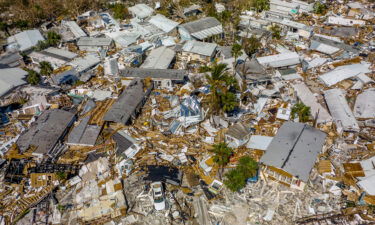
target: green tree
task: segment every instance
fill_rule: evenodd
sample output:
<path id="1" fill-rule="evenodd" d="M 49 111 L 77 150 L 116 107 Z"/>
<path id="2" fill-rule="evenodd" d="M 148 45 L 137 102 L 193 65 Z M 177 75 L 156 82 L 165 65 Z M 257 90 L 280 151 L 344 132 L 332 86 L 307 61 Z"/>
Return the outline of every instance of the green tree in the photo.
<path id="1" fill-rule="evenodd" d="M 256 175 L 258 168 L 258 163 L 248 156 L 244 156 L 240 158 L 238 163 L 235 169 L 232 170 L 225 174 L 226 180 L 225 178 L 224 183 L 232 192 L 238 191 L 243 188 L 246 184 L 246 180 Z"/>
<path id="2" fill-rule="evenodd" d="M 28 28 L 29 24 L 29 22 L 25 20 L 17 20 L 13 25 L 18 28 L 22 30 Z"/>
<path id="3" fill-rule="evenodd" d="M 233 45 L 231 51 L 231 52 L 235 59 L 235 64 L 237 61 L 238 57 L 239 57 L 243 54 L 242 50 L 242 46 L 240 44 L 236 43 L 234 44 Z"/>
<path id="4" fill-rule="evenodd" d="M 310 111 L 310 107 L 307 106 L 302 103 L 298 103 L 294 105 L 291 112 L 291 118 L 294 119 L 297 115 L 298 117 L 300 122 L 307 122 L 309 120 L 311 112 Z"/>
<path id="5" fill-rule="evenodd" d="M 272 34 L 272 38 L 276 39 L 280 39 L 281 37 L 281 28 L 277 25 L 275 25 L 271 27 L 270 30 Z"/>
<path id="6" fill-rule="evenodd" d="M 239 104 L 237 100 L 237 98 L 235 94 L 231 92 L 227 92 L 227 93 L 221 95 L 221 102 L 223 111 L 228 112 L 230 112 L 234 110 Z"/>
<path id="7" fill-rule="evenodd" d="M 4 32 L 9 36 L 10 36 L 9 29 L 9 27 L 7 23 L 2 21 L 0 21 L 0 30 Z"/>
<path id="8" fill-rule="evenodd" d="M 238 104 L 236 98 L 233 98 L 233 94 L 227 94 L 238 89 L 237 81 L 233 76 L 228 73 L 228 69 L 226 64 L 218 64 L 213 66 L 210 70 L 211 74 L 206 76 L 206 78 L 210 86 L 211 95 L 211 108 L 213 113 L 218 113 L 222 110 L 226 111 L 233 108 L 230 106 Z M 225 100 L 225 105 L 223 104 L 223 100 Z"/>
<path id="9" fill-rule="evenodd" d="M 260 42 L 255 36 L 252 36 L 249 38 L 244 39 L 243 43 L 244 47 L 245 53 L 250 57 L 257 52 L 260 47 L 261 47 L 261 43 Z"/>
<path id="10" fill-rule="evenodd" d="M 47 33 L 47 44 L 50 46 L 57 46 L 59 43 L 61 39 L 61 36 L 55 32 L 51 31 Z"/>
<path id="11" fill-rule="evenodd" d="M 50 76 L 52 74 L 53 70 L 53 68 L 49 62 L 43 61 L 39 63 L 40 69 L 40 74 L 44 76 Z"/>
<path id="12" fill-rule="evenodd" d="M 27 69 L 28 75 L 26 79 L 29 84 L 35 85 L 39 84 L 41 80 L 40 77 L 40 76 L 36 71 L 28 69 L 28 71 Z"/>
<path id="13" fill-rule="evenodd" d="M 225 174 L 225 178 L 224 183 L 228 189 L 229 187 L 229 189 L 234 192 L 238 191 L 244 187 L 245 187 L 246 183 L 246 179 L 244 179 L 242 172 L 236 169 L 232 169 L 234 170 L 231 170 Z"/>
<path id="14" fill-rule="evenodd" d="M 37 51 L 41 51 L 49 47 L 49 44 L 45 41 L 41 41 L 40 39 L 35 47 L 34 45 L 34 50 Z"/>
<path id="15" fill-rule="evenodd" d="M 270 6 L 269 0 L 253 0 L 252 2 L 252 6 L 258 11 L 256 12 L 261 12 L 265 10 L 269 10 Z"/>
<path id="16" fill-rule="evenodd" d="M 213 145 L 214 148 L 212 152 L 214 153 L 213 160 L 213 161 L 219 165 L 221 170 L 220 175 L 220 179 L 224 168 L 229 162 L 229 160 L 233 152 L 232 148 L 228 147 L 228 145 L 224 142 L 223 142 Z"/>
<path id="17" fill-rule="evenodd" d="M 116 4 L 114 4 L 111 8 L 111 9 L 113 12 L 113 17 L 116 19 L 122 20 L 127 18 L 129 17 L 129 13 L 128 10 L 124 4 L 118 3 Z"/>
<path id="18" fill-rule="evenodd" d="M 56 176 L 59 178 L 57 179 L 64 180 L 68 177 L 67 176 L 65 172 L 62 172 L 60 171 L 56 173 Z"/>
<path id="19" fill-rule="evenodd" d="M 239 170 L 243 173 L 246 178 L 244 179 L 247 179 L 255 176 L 257 172 L 258 168 L 258 163 L 250 157 L 248 156 L 244 156 L 240 158 L 239 161 L 237 168 Z"/>
<path id="20" fill-rule="evenodd" d="M 327 9 L 327 8 L 326 4 L 322 4 L 322 3 L 318 1 L 318 2 L 315 3 L 313 9 L 314 9 L 314 13 L 324 15 Z"/>

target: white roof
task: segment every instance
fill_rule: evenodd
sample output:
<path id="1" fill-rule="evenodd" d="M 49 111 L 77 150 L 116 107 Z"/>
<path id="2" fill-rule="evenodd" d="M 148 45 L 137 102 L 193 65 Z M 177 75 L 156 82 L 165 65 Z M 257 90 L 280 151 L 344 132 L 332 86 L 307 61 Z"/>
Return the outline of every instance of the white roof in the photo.
<path id="1" fill-rule="evenodd" d="M 361 118 L 366 119 L 375 118 L 375 88 L 370 88 L 368 89 L 367 89 L 357 96 L 357 97 L 354 108 L 354 114 L 356 118 Z"/>
<path id="2" fill-rule="evenodd" d="M 81 72 L 91 67 L 96 65 L 96 64 L 100 63 L 100 60 L 98 56 L 90 54 L 83 57 L 76 58 L 72 61 L 69 64 L 76 68 L 78 72 Z"/>
<path id="3" fill-rule="evenodd" d="M 75 37 L 75 38 L 86 37 L 87 35 L 78 25 L 75 21 L 65 21 L 64 24 L 68 27 Z"/>
<path id="4" fill-rule="evenodd" d="M 211 57 L 215 51 L 217 46 L 217 44 L 211 43 L 203 42 L 192 40 L 191 41 L 187 41 L 182 48 L 183 51 L 188 52 L 189 52 L 205 56 L 207 56 Z"/>
<path id="5" fill-rule="evenodd" d="M 158 14 L 154 16 L 149 20 L 149 24 L 150 23 L 154 25 L 160 29 L 167 33 L 171 31 L 178 26 L 179 23 L 169 19 L 163 15 L 159 14 Z"/>
<path id="6" fill-rule="evenodd" d="M 5 94 L 13 88 L 27 83 L 24 79 L 28 73 L 25 71 L 19 68 L 6 68 L 4 69 L 0 69 L 0 96 L 4 95 Z"/>
<path id="7" fill-rule="evenodd" d="M 369 68 L 371 64 L 366 62 L 362 62 L 362 63 L 348 65 L 340 66 L 331 71 L 324 74 L 318 77 L 318 78 L 328 86 L 331 86 L 339 82 L 352 77 L 371 72 Z"/>
<path id="8" fill-rule="evenodd" d="M 251 149 L 264 150 L 264 151 L 267 150 L 267 149 L 273 138 L 273 137 L 264 136 L 258 135 L 252 135 L 250 138 L 249 142 L 247 143 L 246 147 Z"/>
<path id="9" fill-rule="evenodd" d="M 341 25 L 346 26 L 361 25 L 361 26 L 366 24 L 366 22 L 362 20 L 349 19 L 341 17 L 328 16 L 327 23 L 330 24 Z"/>
<path id="10" fill-rule="evenodd" d="M 110 58 L 112 59 L 107 59 L 104 64 L 104 69 L 105 75 L 113 75 L 111 76 L 118 74 L 119 70 L 117 58 Z"/>
<path id="11" fill-rule="evenodd" d="M 164 46 L 160 47 L 152 50 L 148 56 L 147 57 L 145 61 L 141 66 L 141 68 L 163 69 L 167 69 L 175 57 L 175 51 Z"/>
<path id="12" fill-rule="evenodd" d="M 310 107 L 311 113 L 314 116 L 319 112 L 317 123 L 324 123 L 332 121 L 332 118 L 328 112 L 322 105 L 318 103 L 317 99 L 307 86 L 303 83 L 297 83 L 299 84 L 294 84 L 293 87 L 295 90 L 299 99 L 306 105 Z"/>
<path id="13" fill-rule="evenodd" d="M 295 52 L 291 52 L 289 53 L 283 53 L 275 55 L 260 57 L 257 58 L 258 62 L 262 65 L 266 67 L 273 67 L 273 68 L 289 66 L 295 65 L 299 63 L 300 63 L 300 59 L 299 55 Z"/>
<path id="14" fill-rule="evenodd" d="M 371 195 L 375 195 L 375 175 L 371 175 L 373 176 L 366 177 L 357 183 L 358 186 L 364 190 L 367 194 Z"/>
<path id="15" fill-rule="evenodd" d="M 21 51 L 25 51 L 28 50 L 37 45 L 38 41 L 43 41 L 45 40 L 39 30 L 35 29 L 33 30 L 27 30 L 16 34 L 12 36 L 8 37 L 7 42 L 8 40 L 8 44 L 15 43 L 18 45 L 18 49 Z"/>
<path id="16" fill-rule="evenodd" d="M 374 156 L 370 158 L 365 160 L 360 161 L 361 166 L 364 172 L 366 177 L 368 177 L 374 175 L 375 175 L 375 169 L 373 165 L 375 164 L 375 156 Z"/>
<path id="17" fill-rule="evenodd" d="M 345 93 L 340 89 L 330 89 L 325 91 L 324 92 L 324 96 L 330 112 L 337 127 L 339 131 L 353 131 L 358 132 L 360 128 L 353 114 L 353 113 L 348 104 L 345 97 Z"/>
<path id="18" fill-rule="evenodd" d="M 127 9 L 137 17 L 141 19 L 143 19 L 152 15 L 154 11 L 152 8 L 147 5 L 143 4 L 138 4 L 132 7 L 130 7 Z"/>
<path id="19" fill-rule="evenodd" d="M 50 53 L 54 55 L 56 55 L 57 58 L 59 56 L 62 57 L 69 59 L 72 59 L 78 56 L 77 55 L 77 54 L 73 52 L 66 50 L 53 47 L 49 47 L 51 48 L 46 48 L 48 49 L 43 50 L 43 52 Z"/>

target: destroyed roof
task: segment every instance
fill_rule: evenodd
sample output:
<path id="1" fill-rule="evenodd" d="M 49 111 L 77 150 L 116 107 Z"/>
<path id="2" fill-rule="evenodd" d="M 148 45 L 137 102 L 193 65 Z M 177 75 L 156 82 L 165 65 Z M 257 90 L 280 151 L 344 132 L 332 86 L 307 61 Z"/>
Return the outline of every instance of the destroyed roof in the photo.
<path id="1" fill-rule="evenodd" d="M 339 82 L 352 77 L 371 72 L 370 68 L 371 64 L 366 62 L 363 62 L 355 64 L 341 66 L 337 67 L 333 70 L 324 74 L 319 76 L 318 78 L 322 81 L 329 87 Z"/>
<path id="2" fill-rule="evenodd" d="M 141 66 L 141 68 L 158 69 L 166 69 L 168 68 L 175 57 L 175 51 L 171 49 L 164 46 L 161 46 L 161 47 L 151 50 L 150 54 L 147 57 L 145 61 Z"/>
<path id="3" fill-rule="evenodd" d="M 98 136 L 102 128 L 96 125 L 89 125 L 88 123 L 90 119 L 90 116 L 87 116 L 80 120 L 78 125 L 74 127 L 68 136 L 67 144 L 73 145 L 86 146 L 94 146 L 96 142 Z"/>
<path id="4" fill-rule="evenodd" d="M 315 117 L 318 113 L 317 123 L 324 123 L 332 121 L 332 118 L 328 112 L 322 105 L 318 103 L 317 99 L 307 86 L 303 83 L 299 83 L 297 84 L 293 84 L 293 87 L 295 90 L 299 99 L 306 105 L 311 108 L 311 114 Z"/>
<path id="5" fill-rule="evenodd" d="M 27 75 L 29 73 L 19 68 L 3 68 L 5 69 L 0 69 L 0 96 L 2 96 L 11 90 L 16 87 L 27 83 L 25 79 Z"/>
<path id="6" fill-rule="evenodd" d="M 130 68 L 121 69 L 120 71 L 120 75 L 124 77 L 131 77 L 146 78 L 148 77 L 156 79 L 162 79 L 179 80 L 183 80 L 186 78 L 188 74 L 187 70 L 171 69 L 157 69 L 137 68 L 132 68 L 128 67 Z"/>
<path id="7" fill-rule="evenodd" d="M 365 90 L 360 94 L 357 97 L 354 108 L 354 114 L 356 118 L 365 119 L 375 118 L 375 88 L 370 88 Z"/>
<path id="8" fill-rule="evenodd" d="M 100 63 L 100 60 L 98 56 L 90 54 L 83 57 L 76 58 L 72 61 L 69 64 L 76 68 L 78 72 L 79 73 L 80 73 Z"/>
<path id="9" fill-rule="evenodd" d="M 8 44 L 16 43 L 19 51 L 25 51 L 29 50 L 33 47 L 37 45 L 38 41 L 43 41 L 45 40 L 39 30 L 35 29 L 33 30 L 27 30 L 16 34 L 12 36 L 8 37 L 7 42 L 8 40 Z"/>
<path id="10" fill-rule="evenodd" d="M 315 35 L 311 38 L 310 49 L 318 51 L 327 54 L 333 54 L 341 49 L 345 51 L 351 52 L 355 54 L 359 53 L 359 50 L 354 47 L 341 42 L 337 42 L 337 41 L 320 36 Z"/>
<path id="11" fill-rule="evenodd" d="M 161 166 L 157 166 L 149 165 L 151 166 L 147 166 L 148 173 L 144 180 L 148 180 L 154 182 L 160 181 L 163 182 L 170 183 L 170 184 L 179 186 L 181 184 L 182 178 L 182 172 L 176 168 L 172 167 Z"/>
<path id="12" fill-rule="evenodd" d="M 151 17 L 150 21 L 148 22 L 154 25 L 160 29 L 167 33 L 171 31 L 178 26 L 179 23 L 169 19 L 163 15 L 159 14 L 156 15 Z"/>
<path id="13" fill-rule="evenodd" d="M 359 31 L 359 28 L 355 27 L 331 27 L 330 29 L 318 28 L 320 30 L 317 30 L 321 33 L 328 35 L 340 37 L 345 38 L 349 38 L 357 35 Z"/>
<path id="14" fill-rule="evenodd" d="M 127 124 L 130 118 L 135 112 L 146 96 L 148 96 L 151 91 L 152 87 L 149 87 L 145 92 L 144 89 L 143 79 L 136 78 L 128 85 L 115 103 L 111 107 L 105 115 L 104 117 L 104 121 L 107 121 L 121 123 L 125 125 Z"/>
<path id="15" fill-rule="evenodd" d="M 359 126 L 354 116 L 352 111 L 347 103 L 344 91 L 340 89 L 331 89 L 324 91 L 324 96 L 330 112 L 332 116 L 338 130 L 347 131 L 354 131 L 358 132 L 359 130 Z"/>
<path id="16" fill-rule="evenodd" d="M 127 9 L 137 17 L 143 19 L 152 15 L 154 11 L 152 8 L 145 4 L 138 4 L 136 5 Z"/>
<path id="17" fill-rule="evenodd" d="M 75 37 L 76 38 L 86 37 L 87 35 L 78 25 L 75 21 L 63 21 L 63 24 L 66 25 L 73 34 Z"/>
<path id="18" fill-rule="evenodd" d="M 66 130 L 72 123 L 76 114 L 59 109 L 45 110 L 30 127 L 29 129 L 22 133 L 16 143 L 21 153 L 22 153 L 29 149 L 30 147 L 35 146 L 36 150 L 32 153 L 45 154 L 52 150 Z"/>
<path id="19" fill-rule="evenodd" d="M 5 68 L 11 68 L 18 67 L 20 64 L 20 59 L 21 61 L 23 57 L 18 53 L 20 52 L 7 52 L 1 55 L 0 56 L 0 69 Z"/>
<path id="20" fill-rule="evenodd" d="M 63 49 L 54 48 L 53 46 L 42 51 L 37 52 L 33 52 L 28 56 L 33 57 L 38 57 L 38 55 L 43 55 L 46 57 L 56 58 L 57 59 L 68 62 L 77 57 L 77 54 L 74 53 Z"/>
<path id="21" fill-rule="evenodd" d="M 77 45 L 80 46 L 108 46 L 112 43 L 112 39 L 110 38 L 102 38 L 86 37 L 82 37 L 78 40 Z"/>
<path id="22" fill-rule="evenodd" d="M 245 75 L 250 74 L 265 74 L 266 72 L 265 68 L 254 58 L 253 57 L 250 61 L 246 61 L 246 63 L 245 64 L 243 63 L 238 64 L 236 68 L 236 71 L 242 74 L 243 68 L 245 66 Z"/>
<path id="23" fill-rule="evenodd" d="M 226 135 L 227 135 L 234 138 L 238 140 L 242 140 L 243 139 L 248 135 L 251 133 L 250 126 L 246 125 L 242 123 L 236 123 L 236 124 L 228 128 Z"/>
<path id="24" fill-rule="evenodd" d="M 216 18 L 212 17 L 205 17 L 200 19 L 180 25 L 180 27 L 184 28 L 185 29 L 194 37 L 200 40 L 202 40 L 208 37 L 219 34 L 223 33 L 223 29 L 222 25 Z"/>
<path id="25" fill-rule="evenodd" d="M 273 67 L 273 68 L 289 66 L 295 65 L 300 63 L 300 59 L 299 55 L 295 52 L 291 52 L 289 53 L 283 53 L 275 55 L 266 56 L 262 57 L 258 57 L 257 59 L 260 64 L 266 67 Z"/>
<path id="26" fill-rule="evenodd" d="M 116 154 L 119 155 L 123 153 L 129 148 L 134 145 L 132 141 L 127 136 L 122 133 L 124 132 L 116 132 L 116 133 L 112 135 L 112 137 L 116 143 L 117 147 Z"/>
<path id="27" fill-rule="evenodd" d="M 273 139 L 273 137 L 264 136 L 258 135 L 252 135 L 250 138 L 249 142 L 246 145 L 247 148 L 259 150 L 267 150 L 268 147 Z"/>
<path id="28" fill-rule="evenodd" d="M 197 10 L 201 11 L 201 6 L 194 4 L 190 6 L 183 9 L 183 12 L 184 14 Z"/>
<path id="29" fill-rule="evenodd" d="M 212 57 L 215 52 L 216 48 L 217 48 L 217 44 L 213 43 L 202 42 L 193 40 L 189 40 L 191 41 L 188 41 L 183 45 L 182 50 L 186 52 L 189 52 L 205 56 Z"/>
<path id="30" fill-rule="evenodd" d="M 259 161 L 266 165 L 282 169 L 305 182 L 308 181 L 310 172 L 314 165 L 318 155 L 321 151 L 327 134 L 306 124 L 291 122 L 285 122 L 279 129 L 264 154 Z"/>

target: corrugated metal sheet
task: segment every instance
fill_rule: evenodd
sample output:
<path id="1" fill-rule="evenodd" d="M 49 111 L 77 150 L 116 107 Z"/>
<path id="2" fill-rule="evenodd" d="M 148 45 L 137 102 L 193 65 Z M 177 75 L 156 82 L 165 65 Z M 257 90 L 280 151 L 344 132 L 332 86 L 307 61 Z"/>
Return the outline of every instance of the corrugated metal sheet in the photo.
<path id="1" fill-rule="evenodd" d="M 322 105 L 318 103 L 317 99 L 307 86 L 303 83 L 297 83 L 299 84 L 294 84 L 293 87 L 297 93 L 298 98 L 306 105 L 310 107 L 312 116 L 315 116 L 319 112 L 318 116 L 317 123 L 323 123 L 332 121 L 332 118 L 326 109 L 322 107 Z"/>
<path id="2" fill-rule="evenodd" d="M 366 119 L 375 118 L 375 88 L 370 88 L 368 89 L 363 91 L 363 93 L 359 94 L 357 97 L 354 108 L 354 114 L 356 118 Z"/>
<path id="3" fill-rule="evenodd" d="M 188 52 L 189 52 L 205 56 L 207 56 L 211 57 L 215 51 L 217 47 L 217 44 L 211 43 L 201 42 L 193 40 L 189 41 L 187 41 L 182 48 L 183 51 Z"/>
<path id="4" fill-rule="evenodd" d="M 358 132 L 359 130 L 359 126 L 346 100 L 343 90 L 339 89 L 332 89 L 324 91 L 324 96 L 329 109 L 335 123 L 339 131 L 354 131 Z"/>
<path id="5" fill-rule="evenodd" d="M 341 81 L 358 75 L 368 73 L 372 71 L 369 68 L 371 64 L 366 62 L 362 62 L 362 63 L 340 66 L 331 71 L 320 76 L 318 78 L 322 81 L 328 86 L 331 86 Z"/>
<path id="6" fill-rule="evenodd" d="M 285 53 L 274 55 L 266 56 L 262 57 L 258 57 L 257 59 L 260 64 L 266 67 L 273 67 L 273 68 L 289 66 L 295 65 L 299 63 L 300 63 L 300 59 L 299 55 L 295 52 L 291 52 L 289 53 Z"/>
<path id="7" fill-rule="evenodd" d="M 149 20 L 149 24 L 150 23 L 154 25 L 160 29 L 167 33 L 171 31 L 177 27 L 179 23 L 169 19 L 162 15 L 158 14 L 154 16 Z"/>

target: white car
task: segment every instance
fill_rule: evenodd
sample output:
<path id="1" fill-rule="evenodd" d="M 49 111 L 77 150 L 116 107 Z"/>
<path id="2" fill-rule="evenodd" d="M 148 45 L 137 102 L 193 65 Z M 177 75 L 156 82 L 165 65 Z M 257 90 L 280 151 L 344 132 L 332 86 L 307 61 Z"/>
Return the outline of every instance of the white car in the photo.
<path id="1" fill-rule="evenodd" d="M 165 199 L 163 189 L 162 183 L 160 182 L 154 182 L 150 184 L 152 185 L 151 186 L 154 202 L 154 206 L 156 210 L 164 210 L 166 207 Z"/>

